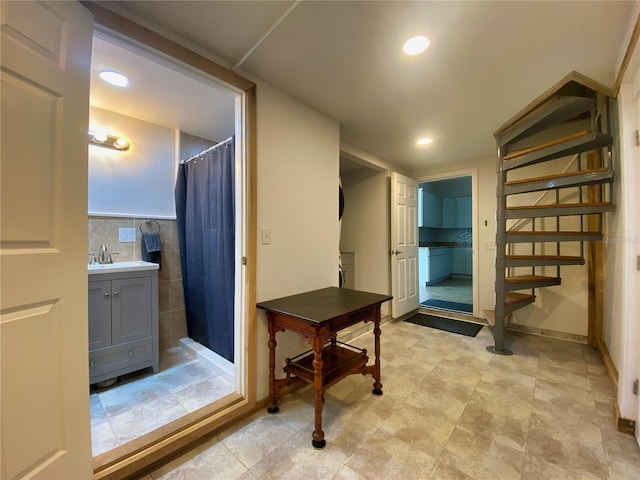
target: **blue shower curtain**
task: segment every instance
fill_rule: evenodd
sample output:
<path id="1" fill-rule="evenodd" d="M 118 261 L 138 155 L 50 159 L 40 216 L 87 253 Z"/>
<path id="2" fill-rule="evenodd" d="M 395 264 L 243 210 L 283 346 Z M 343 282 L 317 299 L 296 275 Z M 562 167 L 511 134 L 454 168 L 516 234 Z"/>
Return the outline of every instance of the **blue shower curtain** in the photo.
<path id="1" fill-rule="evenodd" d="M 180 164 L 175 191 L 178 235 L 181 258 L 188 332 L 189 337 L 233 363 L 234 331 L 235 241 L 235 196 L 234 139 L 232 138 L 222 144 L 202 154 L 193 160 Z"/>

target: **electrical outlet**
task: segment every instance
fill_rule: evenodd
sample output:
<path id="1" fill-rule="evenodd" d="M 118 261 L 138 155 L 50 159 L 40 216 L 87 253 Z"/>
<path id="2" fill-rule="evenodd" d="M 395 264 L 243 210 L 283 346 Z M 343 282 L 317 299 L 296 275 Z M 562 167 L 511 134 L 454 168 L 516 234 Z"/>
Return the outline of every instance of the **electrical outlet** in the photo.
<path id="1" fill-rule="evenodd" d="M 484 245 L 484 250 L 495 250 L 496 248 L 496 246 L 495 242 L 485 242 Z"/>
<path id="2" fill-rule="evenodd" d="M 271 229 L 269 228 L 263 227 L 261 230 L 261 242 L 263 245 L 267 245 L 271 244 Z"/>
<path id="3" fill-rule="evenodd" d="M 119 228 L 119 242 L 124 243 L 132 243 L 136 241 L 136 229 L 134 228 Z"/>

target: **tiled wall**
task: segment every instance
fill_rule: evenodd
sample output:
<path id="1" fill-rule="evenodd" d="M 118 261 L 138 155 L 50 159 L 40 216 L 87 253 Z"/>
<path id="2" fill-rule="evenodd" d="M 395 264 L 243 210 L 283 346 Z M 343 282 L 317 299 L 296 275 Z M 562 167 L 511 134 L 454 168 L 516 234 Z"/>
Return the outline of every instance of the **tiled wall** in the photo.
<path id="1" fill-rule="evenodd" d="M 179 340 L 187 336 L 187 332 L 181 269 L 176 220 L 156 220 L 160 226 L 160 234 L 162 242 L 161 262 L 163 267 L 158 273 L 158 279 L 160 350 L 178 345 Z M 140 240 L 141 236 L 140 225 L 145 219 L 110 217 L 92 217 L 88 220 L 89 252 L 96 254 L 103 243 L 113 255 L 113 262 L 141 260 Z M 136 242 L 126 243 L 119 242 L 119 228 L 136 228 Z M 145 224 L 142 229 L 148 231 Z"/>
<path id="2" fill-rule="evenodd" d="M 420 244 L 432 242 L 451 242 L 453 243 L 471 245 L 473 237 L 473 233 L 472 229 L 466 228 L 439 228 L 419 227 L 419 240 Z"/>

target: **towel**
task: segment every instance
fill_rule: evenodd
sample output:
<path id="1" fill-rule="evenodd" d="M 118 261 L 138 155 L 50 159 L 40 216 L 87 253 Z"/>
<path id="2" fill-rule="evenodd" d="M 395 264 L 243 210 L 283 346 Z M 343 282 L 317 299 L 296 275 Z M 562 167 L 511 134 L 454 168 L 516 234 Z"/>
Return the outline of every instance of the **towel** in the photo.
<path id="1" fill-rule="evenodd" d="M 159 264 L 159 268 L 161 271 L 161 254 L 162 244 L 159 232 L 146 232 L 142 233 L 141 244 L 141 256 L 143 261 L 155 263 Z"/>

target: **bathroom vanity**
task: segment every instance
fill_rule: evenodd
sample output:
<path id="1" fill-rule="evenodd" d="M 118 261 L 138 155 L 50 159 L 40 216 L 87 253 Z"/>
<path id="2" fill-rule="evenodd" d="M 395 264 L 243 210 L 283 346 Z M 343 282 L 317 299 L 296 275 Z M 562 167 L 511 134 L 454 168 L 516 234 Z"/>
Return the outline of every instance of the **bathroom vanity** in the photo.
<path id="1" fill-rule="evenodd" d="M 158 264 L 146 262 L 120 262 L 106 265 L 89 265 L 88 270 L 89 365 L 90 383 L 96 383 L 151 366 L 154 372 L 159 371 L 158 296 Z"/>

